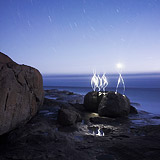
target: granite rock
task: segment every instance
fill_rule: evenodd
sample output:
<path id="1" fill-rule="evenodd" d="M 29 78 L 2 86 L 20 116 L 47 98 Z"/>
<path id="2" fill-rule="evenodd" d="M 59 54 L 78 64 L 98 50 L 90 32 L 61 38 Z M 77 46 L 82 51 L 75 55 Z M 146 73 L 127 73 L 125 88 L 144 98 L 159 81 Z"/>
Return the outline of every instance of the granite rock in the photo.
<path id="1" fill-rule="evenodd" d="M 37 69 L 24 65 L 20 65 L 16 63 L 10 58 L 4 54 L 0 52 L 0 135 L 4 134 L 4 133 L 8 132 L 22 124 L 26 123 L 29 120 L 36 114 L 38 109 L 43 103 L 44 92 L 43 89 L 43 84 L 42 77 L 40 73 Z"/>

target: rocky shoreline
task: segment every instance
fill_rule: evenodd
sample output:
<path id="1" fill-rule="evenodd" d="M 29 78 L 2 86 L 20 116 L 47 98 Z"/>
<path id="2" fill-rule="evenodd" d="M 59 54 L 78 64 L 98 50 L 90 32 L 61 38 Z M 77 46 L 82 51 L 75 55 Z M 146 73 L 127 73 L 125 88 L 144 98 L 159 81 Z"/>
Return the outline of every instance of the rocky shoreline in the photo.
<path id="1" fill-rule="evenodd" d="M 34 160 L 51 160 L 55 159 L 64 160 L 91 160 L 89 159 L 98 160 L 133 160 L 137 159 L 144 160 L 158 159 L 160 156 L 160 116 L 156 116 L 140 110 L 138 114 L 131 114 L 127 117 L 119 118 L 115 118 L 99 117 L 98 114 L 85 111 L 83 104 L 84 96 L 67 91 L 61 91 L 55 89 L 51 90 L 46 90 L 44 103 L 36 116 L 31 119 L 28 123 L 4 135 L 0 136 L 0 160 L 23 160 L 27 159 Z M 72 124 L 64 126 L 63 124 L 67 121 L 67 119 L 61 124 L 62 119 L 58 120 L 59 110 L 65 111 L 73 116 L 74 120 L 79 114 L 81 118 Z"/>

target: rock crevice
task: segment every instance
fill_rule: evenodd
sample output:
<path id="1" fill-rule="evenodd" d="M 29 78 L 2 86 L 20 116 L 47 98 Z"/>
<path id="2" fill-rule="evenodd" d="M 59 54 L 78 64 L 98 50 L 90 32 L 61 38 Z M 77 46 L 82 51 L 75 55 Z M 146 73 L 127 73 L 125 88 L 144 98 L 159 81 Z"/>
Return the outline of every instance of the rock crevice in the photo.
<path id="1" fill-rule="evenodd" d="M 5 102 L 5 106 L 4 110 L 6 111 L 7 106 L 8 96 L 9 95 L 8 92 L 6 98 Z"/>

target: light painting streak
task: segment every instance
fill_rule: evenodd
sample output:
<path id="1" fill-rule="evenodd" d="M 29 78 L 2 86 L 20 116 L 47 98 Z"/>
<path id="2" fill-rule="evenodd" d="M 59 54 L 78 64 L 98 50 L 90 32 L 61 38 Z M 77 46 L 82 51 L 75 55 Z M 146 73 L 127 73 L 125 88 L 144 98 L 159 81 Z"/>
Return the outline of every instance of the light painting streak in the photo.
<path id="1" fill-rule="evenodd" d="M 91 84 L 93 91 L 96 91 L 96 88 L 100 88 L 98 86 L 98 76 L 97 78 L 96 73 L 97 72 L 93 71 L 93 76 L 91 80 Z"/>
<path id="2" fill-rule="evenodd" d="M 102 86 L 104 93 L 107 86 L 108 86 L 108 82 L 106 77 L 105 74 L 105 72 L 102 77 L 102 82 L 103 86 Z"/>
<path id="3" fill-rule="evenodd" d="M 119 76 L 116 88 L 116 92 L 115 93 L 117 94 L 118 89 L 120 82 L 122 82 L 123 88 L 123 96 L 125 92 L 125 84 L 123 78 L 121 74 L 123 65 L 119 63 L 118 62 L 117 67 L 119 70 Z"/>

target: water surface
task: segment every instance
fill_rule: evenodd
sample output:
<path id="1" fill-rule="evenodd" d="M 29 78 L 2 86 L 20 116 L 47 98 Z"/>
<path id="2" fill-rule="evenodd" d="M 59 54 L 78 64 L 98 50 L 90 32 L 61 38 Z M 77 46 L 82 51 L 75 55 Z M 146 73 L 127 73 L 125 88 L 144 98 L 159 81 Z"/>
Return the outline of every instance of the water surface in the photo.
<path id="1" fill-rule="evenodd" d="M 125 95 L 128 96 L 131 102 L 135 102 L 132 104 L 140 110 L 143 110 L 152 113 L 156 114 L 160 114 L 160 74 L 156 73 L 158 74 L 127 74 L 123 76 L 125 82 L 126 88 L 126 90 Z M 92 89 L 90 85 L 90 82 L 92 75 L 44 75 L 43 77 L 44 85 L 44 89 L 51 89 L 68 90 L 77 93 L 85 95 L 87 92 L 92 91 Z M 115 91 L 118 78 L 118 75 L 107 75 L 108 80 L 109 84 L 107 88 L 106 89 L 110 91 L 110 90 Z M 118 92 L 122 93 L 122 85 L 120 85 Z"/>

